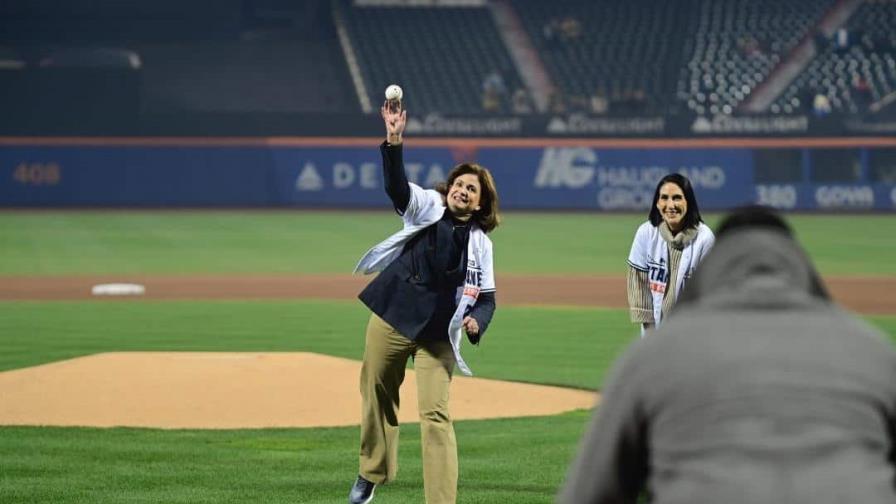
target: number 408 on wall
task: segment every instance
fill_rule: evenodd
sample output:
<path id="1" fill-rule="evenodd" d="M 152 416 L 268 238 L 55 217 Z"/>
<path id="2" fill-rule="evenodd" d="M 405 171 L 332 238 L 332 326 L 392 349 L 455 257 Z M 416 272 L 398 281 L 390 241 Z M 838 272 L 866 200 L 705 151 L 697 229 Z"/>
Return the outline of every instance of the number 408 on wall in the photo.
<path id="1" fill-rule="evenodd" d="M 38 186 L 43 185 L 57 185 L 61 180 L 61 168 L 58 163 L 53 162 L 41 163 L 31 163 L 23 162 L 18 164 L 12 173 L 12 177 L 15 182 L 24 185 Z"/>

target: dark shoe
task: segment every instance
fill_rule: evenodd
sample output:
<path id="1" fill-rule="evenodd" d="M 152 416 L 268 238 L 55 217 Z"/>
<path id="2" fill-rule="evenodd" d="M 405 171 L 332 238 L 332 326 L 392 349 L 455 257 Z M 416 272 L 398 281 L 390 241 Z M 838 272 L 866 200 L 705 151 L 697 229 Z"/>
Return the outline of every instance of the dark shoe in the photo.
<path id="1" fill-rule="evenodd" d="M 367 504 L 372 502 L 374 494 L 375 484 L 367 480 L 359 475 L 356 481 L 352 487 L 349 496 L 349 504 Z"/>

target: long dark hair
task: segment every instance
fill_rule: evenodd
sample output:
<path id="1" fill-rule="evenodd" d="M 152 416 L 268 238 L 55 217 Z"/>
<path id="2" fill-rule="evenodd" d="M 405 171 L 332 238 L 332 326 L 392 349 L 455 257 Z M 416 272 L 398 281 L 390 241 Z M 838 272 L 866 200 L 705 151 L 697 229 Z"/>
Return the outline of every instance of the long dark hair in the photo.
<path id="1" fill-rule="evenodd" d="M 673 183 L 682 189 L 687 205 L 687 210 L 683 220 L 683 228 L 697 227 L 703 221 L 695 195 L 691 184 L 688 178 L 681 174 L 675 173 L 667 175 L 660 180 L 656 187 L 649 215 L 649 220 L 654 226 L 658 226 L 663 220 L 661 215 L 657 207 L 661 187 L 667 183 Z"/>
<path id="2" fill-rule="evenodd" d="M 475 211 L 471 217 L 484 232 L 488 233 L 498 226 L 500 222 L 498 194 L 493 177 L 488 169 L 476 163 L 462 163 L 453 168 L 449 174 L 447 181 L 437 184 L 435 189 L 445 197 L 448 192 L 448 188 L 452 186 L 457 177 L 467 174 L 473 174 L 477 176 L 481 187 L 480 200 L 480 209 Z"/>

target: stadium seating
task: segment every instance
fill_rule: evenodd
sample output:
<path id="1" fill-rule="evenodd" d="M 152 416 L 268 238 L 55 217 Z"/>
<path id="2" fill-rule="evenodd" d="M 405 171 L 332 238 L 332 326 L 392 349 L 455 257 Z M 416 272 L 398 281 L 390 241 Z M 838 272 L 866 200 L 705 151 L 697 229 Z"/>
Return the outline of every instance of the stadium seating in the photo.
<path id="1" fill-rule="evenodd" d="M 109 118 L 153 116 L 153 132 L 165 130 L 165 121 L 191 116 L 194 124 L 207 124 L 226 116 L 229 125 L 254 124 L 234 131 L 289 131 L 288 125 L 305 113 L 311 122 L 328 115 L 350 117 L 377 110 L 387 84 L 398 83 L 405 89 L 405 104 L 417 115 L 481 116 L 532 113 L 515 110 L 516 97 L 543 105 L 548 90 L 557 91 L 548 102 L 548 113 L 584 112 L 612 116 L 664 116 L 669 124 L 693 124 L 693 116 L 738 115 L 760 85 L 773 98 L 776 71 L 801 42 L 816 41 L 817 56 L 772 102 L 766 113 L 783 115 L 812 113 L 815 96 L 822 96 L 831 116 L 866 113 L 872 103 L 889 104 L 876 120 L 896 109 L 896 2 L 890 0 L 863 1 L 832 40 L 814 36 L 822 19 L 828 27 L 848 16 L 852 5 L 830 0 L 679 0 L 670 3 L 651 0 L 495 0 L 500 5 L 472 2 L 464 6 L 436 6 L 428 2 L 388 2 L 340 0 L 223 0 L 216 2 L 173 0 L 101 0 L 61 3 L 54 0 L 11 0 L 0 3 L 0 88 L 9 132 L 21 124 L 53 124 L 60 114 L 50 106 L 92 94 L 97 99 L 80 101 L 102 108 L 115 96 L 134 103 L 109 105 Z M 511 53 L 505 40 L 528 37 L 536 53 Z M 89 89 L 57 91 L 60 82 Z M 522 73 L 537 89 L 525 89 Z M 263 128 L 275 120 L 285 127 Z M 346 42 L 354 58 L 345 58 Z"/>
<path id="2" fill-rule="evenodd" d="M 819 94 L 824 96 L 829 104 L 831 112 L 862 114 L 868 112 L 869 105 L 896 91 L 896 2 L 871 1 L 862 4 L 847 22 L 843 32 L 829 39 L 816 38 L 817 55 L 807 67 L 771 106 L 770 111 L 774 113 L 789 112 L 798 106 L 804 111 L 813 111 L 813 97 Z M 820 109 L 817 114 L 824 114 Z"/>
<path id="3" fill-rule="evenodd" d="M 375 108 L 382 102 L 384 89 L 390 84 L 397 83 L 405 89 L 405 105 L 417 113 L 476 114 L 483 111 L 483 82 L 490 73 L 497 72 L 503 84 L 502 100 L 496 113 L 506 111 L 510 94 L 517 87 L 520 80 L 488 9 L 483 7 L 375 7 L 358 6 L 344 9 L 346 23 L 368 93 Z"/>
<path id="4" fill-rule="evenodd" d="M 807 34 L 831 5 L 832 0 L 736 0 L 721 2 L 714 0 L 699 0 L 688 31 L 691 35 L 686 45 L 687 61 L 682 69 L 675 96 L 697 115 L 733 114 L 775 67 Z M 784 112 L 792 111 L 792 106 L 786 105 Z"/>
<path id="5" fill-rule="evenodd" d="M 53 95 L 107 95 L 94 76 L 114 74 L 108 68 L 129 66 L 129 61 L 139 62 L 140 78 L 126 80 L 135 89 L 127 110 L 141 110 L 146 114 L 177 116 L 193 112 L 277 114 L 313 112 L 354 112 L 358 107 L 330 16 L 329 2 L 296 2 L 221 0 L 213 3 L 176 0 L 100 0 L 62 4 L 52 0 L 14 0 L 0 4 L 1 43 L 22 56 L 24 75 L 0 72 L 0 88 L 15 90 L 14 103 L 47 103 L 48 97 L 34 96 L 49 87 L 58 87 Z M 18 115 L 38 116 L 42 112 L 28 105 Z M 67 89 L 79 83 L 95 82 L 90 89 Z M 62 74 L 71 75 L 77 67 L 79 80 L 59 79 Z M 60 82 L 69 82 L 69 87 L 60 87 Z M 87 72 L 87 68 L 108 70 Z M 25 80 L 31 84 L 25 87 L 19 83 Z M 44 86 L 32 84 L 49 80 Z"/>
<path id="6" fill-rule="evenodd" d="M 194 45 L 186 52 L 182 44 L 140 44 L 138 50 L 145 62 L 143 86 L 143 106 L 145 110 L 161 113 L 186 110 L 228 112 L 329 112 L 356 111 L 358 106 L 335 39 L 317 40 L 210 41 Z"/>
<path id="7" fill-rule="evenodd" d="M 215 38 L 235 38 L 239 35 L 242 10 L 241 0 L 217 0 L 213 3 L 187 0 L 93 0 L 86 2 L 62 2 L 55 0 L 8 0 L 0 3 L 0 32 L 7 41 L 75 44 L 96 43 L 106 43 L 125 40 L 191 40 Z"/>
<path id="8" fill-rule="evenodd" d="M 685 34 L 681 27 L 688 17 L 688 3 L 636 0 L 620 2 L 612 0 L 596 0 L 591 2 L 521 0 L 513 2 L 548 71 L 565 98 L 569 109 L 588 109 L 590 98 L 600 92 L 609 103 L 609 113 L 642 113 L 665 110 L 671 103 L 675 74 Z"/>

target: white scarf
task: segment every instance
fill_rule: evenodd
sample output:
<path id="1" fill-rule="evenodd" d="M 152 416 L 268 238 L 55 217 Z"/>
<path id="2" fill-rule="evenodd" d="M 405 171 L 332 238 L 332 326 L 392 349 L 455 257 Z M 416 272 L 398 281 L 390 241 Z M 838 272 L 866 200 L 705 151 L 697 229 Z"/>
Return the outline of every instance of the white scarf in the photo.
<path id="1" fill-rule="evenodd" d="M 495 287 L 493 264 L 493 252 L 491 239 L 474 222 L 471 227 L 467 253 L 467 265 L 464 285 L 457 289 L 456 299 L 457 307 L 449 323 L 448 333 L 458 367 L 464 375 L 472 376 L 472 373 L 460 354 L 460 348 L 463 338 L 462 322 L 467 309 L 475 304 L 480 293 L 494 291 Z M 393 261 L 399 257 L 404 246 L 416 233 L 440 220 L 443 216 L 446 209 L 441 194 L 434 190 L 425 190 L 413 183 L 409 183 L 411 194 L 408 206 L 402 216 L 403 228 L 366 252 L 355 267 L 354 272 L 366 274 L 382 271 Z"/>

